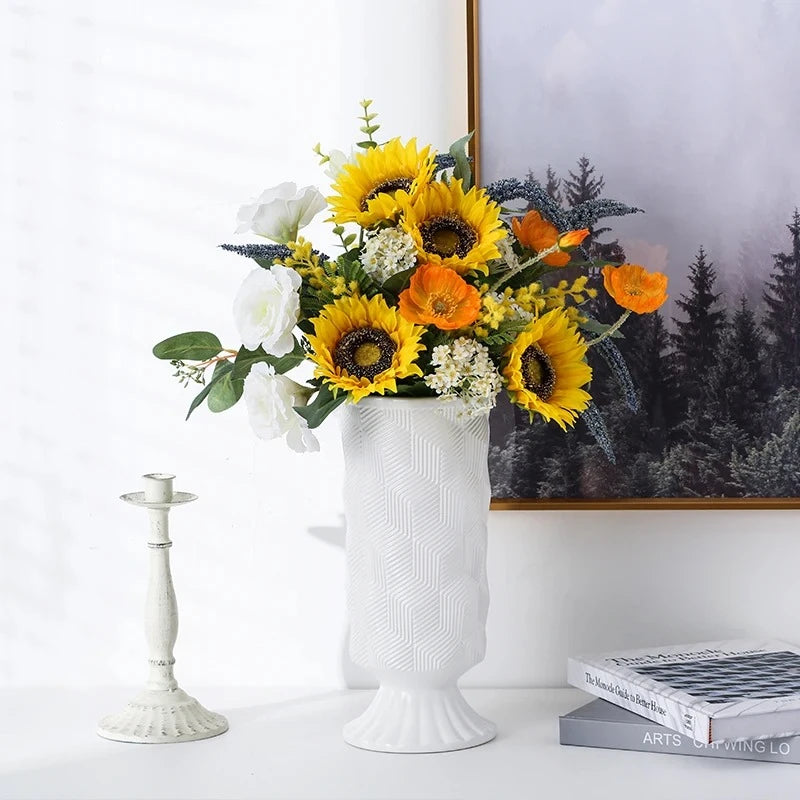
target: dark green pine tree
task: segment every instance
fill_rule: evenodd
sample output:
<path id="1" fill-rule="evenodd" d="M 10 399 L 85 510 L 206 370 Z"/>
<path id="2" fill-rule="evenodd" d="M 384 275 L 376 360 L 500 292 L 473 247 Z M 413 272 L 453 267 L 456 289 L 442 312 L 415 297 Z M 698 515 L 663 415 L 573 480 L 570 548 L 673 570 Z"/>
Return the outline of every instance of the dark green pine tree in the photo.
<path id="1" fill-rule="evenodd" d="M 764 326 L 771 335 L 770 348 L 775 382 L 778 386 L 791 387 L 800 386 L 800 211 L 795 209 L 792 223 L 787 226 L 792 236 L 792 253 L 778 253 L 773 256 L 775 269 L 770 276 L 772 280 L 768 282 L 764 295 L 767 310 L 764 320 Z"/>
<path id="2" fill-rule="evenodd" d="M 598 198 L 601 194 L 605 182 L 602 175 L 594 177 L 595 168 L 584 154 L 578 161 L 576 173 L 569 171 L 570 178 L 563 181 L 565 198 L 569 206 L 573 208 L 581 203 Z"/>
<path id="3" fill-rule="evenodd" d="M 717 305 L 721 293 L 714 291 L 717 274 L 711 262 L 707 260 L 705 250 L 701 246 L 689 272 L 691 291 L 676 301 L 679 308 L 684 312 L 686 319 L 673 319 L 678 330 L 673 336 L 679 373 L 679 383 L 687 400 L 700 398 L 709 372 L 717 361 L 719 343 L 726 324 L 725 311 Z"/>
<path id="4" fill-rule="evenodd" d="M 563 195 L 561 189 L 562 180 L 556 176 L 555 172 L 549 164 L 546 173 L 546 184 L 545 188 L 549 196 L 561 206 L 563 203 Z"/>
<path id="5" fill-rule="evenodd" d="M 640 415 L 644 415 L 646 420 L 646 432 L 641 449 L 659 455 L 670 441 L 670 432 L 679 422 L 682 406 L 677 380 L 675 357 L 671 350 L 670 337 L 660 311 L 630 319 L 623 328 L 626 338 L 623 350 L 634 382 L 640 393 Z M 627 326 L 634 321 L 637 329 L 632 332 Z"/>
<path id="6" fill-rule="evenodd" d="M 770 393 L 765 365 L 765 349 L 764 336 L 746 299 L 743 295 L 731 324 L 722 339 L 716 364 L 710 370 L 704 391 L 707 400 L 706 412 L 711 419 L 720 422 L 730 422 L 737 426 L 747 438 L 754 439 L 762 434 L 760 421 L 764 403 Z"/>

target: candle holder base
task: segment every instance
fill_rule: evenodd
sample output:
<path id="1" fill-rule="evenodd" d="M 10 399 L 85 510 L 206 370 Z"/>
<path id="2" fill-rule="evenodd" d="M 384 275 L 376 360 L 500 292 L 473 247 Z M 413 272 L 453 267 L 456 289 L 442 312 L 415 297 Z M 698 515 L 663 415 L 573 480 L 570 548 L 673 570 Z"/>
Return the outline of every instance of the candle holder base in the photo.
<path id="1" fill-rule="evenodd" d="M 195 699 L 180 689 L 169 691 L 144 691 L 129 703 L 122 712 L 102 718 L 97 729 L 98 735 L 107 739 L 124 742 L 150 744 L 172 743 L 193 741 L 216 736 L 228 731 L 228 722 L 224 716 L 207 710 Z"/>

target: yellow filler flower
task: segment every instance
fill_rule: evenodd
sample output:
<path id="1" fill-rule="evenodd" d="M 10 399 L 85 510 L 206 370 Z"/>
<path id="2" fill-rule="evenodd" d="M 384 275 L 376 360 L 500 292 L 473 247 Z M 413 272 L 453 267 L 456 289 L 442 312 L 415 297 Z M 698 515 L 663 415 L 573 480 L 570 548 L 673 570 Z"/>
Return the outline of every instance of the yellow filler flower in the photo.
<path id="1" fill-rule="evenodd" d="M 574 425 L 579 413 L 587 408 L 591 397 L 582 387 L 591 380 L 592 370 L 584 360 L 587 347 L 577 330 L 562 309 L 557 308 L 534 320 L 505 351 L 506 363 L 502 371 L 512 402 L 530 411 L 531 419 L 536 412 L 549 421 L 555 421 L 563 430 Z"/>
<path id="2" fill-rule="evenodd" d="M 484 190 L 473 187 L 465 194 L 461 180 L 454 180 L 448 185 L 442 182 L 431 183 L 413 200 L 401 197 L 402 227 L 413 237 L 418 254 L 423 262 L 451 268 L 460 274 L 473 270 L 487 274 L 487 261 L 500 256 L 496 243 L 506 235 L 499 216 L 500 206 L 489 199 Z"/>
<path id="3" fill-rule="evenodd" d="M 398 208 L 396 192 L 414 198 L 421 189 L 428 185 L 434 171 L 434 159 L 429 146 L 417 151 L 416 139 L 411 139 L 405 146 L 396 137 L 384 145 L 372 148 L 357 156 L 355 163 L 345 165 L 332 187 L 336 194 L 327 198 L 333 212 L 332 220 L 338 224 L 353 222 L 365 228 L 369 228 L 379 222 L 394 218 Z"/>
<path id="4" fill-rule="evenodd" d="M 314 351 L 308 356 L 316 365 L 315 376 L 324 379 L 334 391 L 338 389 L 349 392 L 355 402 L 372 393 L 397 392 L 396 380 L 423 374 L 417 363 L 419 353 L 426 348 L 419 340 L 425 329 L 402 318 L 395 309 L 388 306 L 382 296 L 378 295 L 370 299 L 362 296 L 343 297 L 323 307 L 319 316 L 312 320 L 316 335 L 306 335 Z"/>

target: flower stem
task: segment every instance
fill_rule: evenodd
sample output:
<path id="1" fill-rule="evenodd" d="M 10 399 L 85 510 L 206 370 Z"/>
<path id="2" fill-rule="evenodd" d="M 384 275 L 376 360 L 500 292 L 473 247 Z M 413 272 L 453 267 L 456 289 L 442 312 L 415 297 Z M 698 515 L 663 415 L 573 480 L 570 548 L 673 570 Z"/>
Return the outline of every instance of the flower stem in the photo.
<path id="1" fill-rule="evenodd" d="M 601 334 L 594 338 L 587 341 L 587 348 L 595 345 L 607 338 L 611 337 L 617 330 L 619 330 L 632 313 L 631 310 L 626 310 L 617 321 Z"/>
<path id="2" fill-rule="evenodd" d="M 220 355 L 197 364 L 197 367 L 204 369 L 218 362 L 227 360 L 234 358 L 238 355 L 238 351 L 227 349 L 224 350 L 225 355 Z"/>
<path id="3" fill-rule="evenodd" d="M 521 272 L 526 268 L 535 264 L 541 261 L 548 256 L 561 250 L 557 244 L 539 252 L 532 258 L 526 261 L 520 263 L 514 268 L 504 275 L 496 282 L 492 288 L 493 292 L 497 290 L 513 277 Z"/>

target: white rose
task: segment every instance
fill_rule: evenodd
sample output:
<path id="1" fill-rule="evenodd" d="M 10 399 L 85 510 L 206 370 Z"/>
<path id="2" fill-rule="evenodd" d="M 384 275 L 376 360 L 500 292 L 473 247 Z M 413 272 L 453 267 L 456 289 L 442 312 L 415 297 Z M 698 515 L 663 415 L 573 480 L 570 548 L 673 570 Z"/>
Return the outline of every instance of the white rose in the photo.
<path id="1" fill-rule="evenodd" d="M 299 291 L 302 281 L 296 270 L 279 265 L 273 265 L 268 269 L 256 268 L 245 278 L 234 300 L 234 317 L 242 342 L 247 349 L 254 350 L 261 345 L 268 354 L 280 357 L 290 352 L 294 346 L 292 332 L 300 315 L 300 304 Z"/>
<path id="2" fill-rule="evenodd" d="M 296 452 L 315 452 L 319 450 L 318 440 L 308 428 L 307 421 L 294 410 L 294 406 L 306 405 L 310 391 L 283 375 L 276 374 L 273 366 L 260 362 L 253 365 L 244 382 L 243 395 L 248 411 L 251 427 L 258 437 L 264 439 L 272 439 L 285 436 L 289 447 Z"/>
<path id="3" fill-rule="evenodd" d="M 307 186 L 299 190 L 294 182 L 285 182 L 264 191 L 257 200 L 240 208 L 237 218 L 238 223 L 236 234 L 250 231 L 282 244 L 296 240 L 298 230 L 308 225 L 315 216 L 327 206 L 326 200 L 315 187 Z"/>

